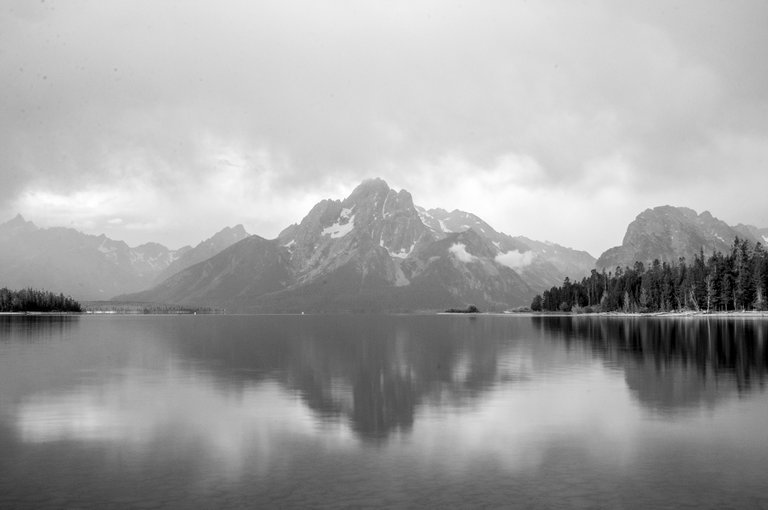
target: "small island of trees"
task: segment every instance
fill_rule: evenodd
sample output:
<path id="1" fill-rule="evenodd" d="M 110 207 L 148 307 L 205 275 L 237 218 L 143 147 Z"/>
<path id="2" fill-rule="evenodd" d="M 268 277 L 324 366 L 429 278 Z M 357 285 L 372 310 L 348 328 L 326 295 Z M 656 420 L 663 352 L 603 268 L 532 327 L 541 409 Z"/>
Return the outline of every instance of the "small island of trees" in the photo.
<path id="1" fill-rule="evenodd" d="M 452 308 L 448 309 L 445 313 L 456 313 L 475 314 L 480 313 L 479 309 L 473 303 L 466 308 L 462 309 L 456 308 Z"/>
<path id="2" fill-rule="evenodd" d="M 47 291 L 29 288 L 20 290 L 11 290 L 7 288 L 0 288 L 0 312 L 82 312 L 82 308 L 79 302 L 68 296 Z"/>
<path id="3" fill-rule="evenodd" d="M 571 282 L 567 277 L 562 286 L 552 288 L 535 297 L 531 304 L 532 311 L 593 312 L 619 312 L 636 313 L 681 311 L 685 310 L 710 312 L 760 310 L 768 310 L 768 254 L 759 242 L 754 247 L 747 241 L 736 238 L 729 254 L 716 252 L 706 259 L 702 249 L 689 266 L 683 257 L 675 263 L 660 262 L 657 258 L 647 269 L 642 262 L 635 262 L 634 267 L 617 267 L 614 273 L 593 271 L 579 282 Z"/>

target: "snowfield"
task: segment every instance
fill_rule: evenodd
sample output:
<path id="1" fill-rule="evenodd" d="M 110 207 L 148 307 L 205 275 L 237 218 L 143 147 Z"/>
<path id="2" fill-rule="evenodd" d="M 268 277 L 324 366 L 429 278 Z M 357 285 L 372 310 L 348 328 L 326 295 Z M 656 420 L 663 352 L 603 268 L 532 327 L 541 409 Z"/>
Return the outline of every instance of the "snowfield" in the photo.
<path id="1" fill-rule="evenodd" d="M 344 215 L 346 211 L 348 215 L 349 210 L 345 209 L 342 212 L 342 219 L 349 219 L 346 223 L 342 224 L 338 221 L 332 225 L 326 228 L 322 231 L 322 235 L 330 235 L 331 238 L 340 238 L 345 236 L 351 232 L 354 228 L 354 215 L 350 218 Z"/>

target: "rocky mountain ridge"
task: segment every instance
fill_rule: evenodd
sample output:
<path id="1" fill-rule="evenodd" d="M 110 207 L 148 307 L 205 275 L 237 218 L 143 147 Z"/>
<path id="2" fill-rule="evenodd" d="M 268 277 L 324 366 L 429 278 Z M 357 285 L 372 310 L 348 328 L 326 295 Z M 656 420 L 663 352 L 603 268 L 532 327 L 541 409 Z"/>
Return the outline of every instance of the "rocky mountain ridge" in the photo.
<path id="1" fill-rule="evenodd" d="M 427 209 L 416 207 L 422 222 L 432 230 L 443 235 L 472 229 L 491 241 L 499 250 L 498 261 L 518 272 L 530 287 L 542 289 L 561 284 L 565 277 L 578 278 L 588 275 L 595 264 L 595 259 L 587 252 L 564 247 L 555 243 L 536 241 L 524 236 L 512 236 L 497 231 L 474 214 L 459 210 L 448 212 L 442 209 Z"/>
<path id="2" fill-rule="evenodd" d="M 727 253 L 731 248 L 736 237 L 749 240 L 752 244 L 768 242 L 768 229 L 740 224 L 733 227 L 715 217 L 708 211 L 698 213 L 692 209 L 684 207 L 675 207 L 666 205 L 644 210 L 629 225 L 621 245 L 609 249 L 600 256 L 596 264 L 598 269 L 612 270 L 619 266 L 632 266 L 636 260 L 647 263 L 655 259 L 665 262 L 676 262 L 682 257 L 690 260 L 703 249 L 705 256 L 717 251 Z"/>
<path id="3" fill-rule="evenodd" d="M 527 267 L 559 273 L 558 267 L 542 255 L 547 251 L 575 254 L 563 266 L 582 263 L 585 275 L 595 262 L 587 253 L 498 233 L 476 216 L 459 211 L 449 213 L 416 208 L 409 192 L 392 190 L 381 178 L 363 182 L 344 200 L 324 200 L 315 205 L 301 221 L 283 230 L 276 239 L 270 240 L 255 236 L 236 243 L 212 258 L 184 270 L 152 289 L 119 299 L 223 306 L 230 310 L 254 312 L 281 311 L 405 311 L 448 308 L 474 303 L 486 309 L 500 310 L 529 303 L 535 291 L 523 276 Z M 533 280 L 545 278 L 533 272 Z"/>
<path id="4" fill-rule="evenodd" d="M 79 300 L 106 300 L 117 294 L 142 290 L 152 285 L 158 277 L 173 268 L 183 269 L 209 256 L 211 242 L 205 241 L 194 248 L 187 246 L 177 250 L 172 250 L 158 243 L 146 243 L 132 248 L 124 242 L 111 239 L 105 235 L 88 235 L 71 228 L 60 227 L 42 228 L 18 215 L 7 222 L 0 224 L 0 285 L 12 288 L 34 287 L 69 294 Z M 227 234 L 212 237 L 217 240 L 213 244 L 221 247 Z"/>
<path id="5" fill-rule="evenodd" d="M 235 243 L 250 236 L 241 223 L 233 227 L 226 227 L 209 238 L 201 242 L 193 248 L 184 247 L 181 253 L 164 269 L 158 273 L 154 280 L 155 283 L 159 283 L 176 273 L 182 270 L 205 260 L 215 255 Z"/>

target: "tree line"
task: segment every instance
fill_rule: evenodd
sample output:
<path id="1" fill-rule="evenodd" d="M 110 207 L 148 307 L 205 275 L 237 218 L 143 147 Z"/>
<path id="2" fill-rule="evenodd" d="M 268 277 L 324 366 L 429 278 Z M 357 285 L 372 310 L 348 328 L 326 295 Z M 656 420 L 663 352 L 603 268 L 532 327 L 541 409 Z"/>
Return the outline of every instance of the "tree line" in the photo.
<path id="1" fill-rule="evenodd" d="M 707 258 L 701 249 L 690 264 L 682 257 L 675 263 L 661 262 L 656 258 L 647 269 L 642 262 L 635 262 L 633 267 L 617 267 L 614 272 L 592 270 L 591 274 L 578 282 L 572 282 L 566 277 L 562 286 L 553 287 L 534 298 L 530 308 L 535 311 L 609 312 L 613 311 L 632 312 L 699 311 L 768 310 L 768 253 L 759 242 L 753 246 L 748 240 L 736 238 L 729 253 L 715 252 Z"/>
<path id="2" fill-rule="evenodd" d="M 68 296 L 47 291 L 28 288 L 20 290 L 11 290 L 3 287 L 0 291 L 0 312 L 82 312 L 82 308 L 79 302 Z"/>

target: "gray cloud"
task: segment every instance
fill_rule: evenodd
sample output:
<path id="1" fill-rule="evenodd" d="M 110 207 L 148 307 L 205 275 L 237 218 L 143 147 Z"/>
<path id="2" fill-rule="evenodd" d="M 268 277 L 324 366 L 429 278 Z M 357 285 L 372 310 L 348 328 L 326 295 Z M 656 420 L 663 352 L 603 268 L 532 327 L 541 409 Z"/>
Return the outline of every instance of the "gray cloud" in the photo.
<path id="1" fill-rule="evenodd" d="M 758 189 L 766 189 L 768 62 L 759 54 L 767 45 L 768 6 L 763 2 L 480 2 L 197 2 L 48 2 L 10 1 L 0 6 L 0 144 L 0 211 L 34 203 L 34 193 L 43 191 L 65 197 L 86 189 L 144 194 L 146 198 L 112 199 L 130 209 L 94 215 L 86 226 L 128 238 L 160 236 L 172 243 L 194 242 L 201 224 L 207 231 L 240 220 L 268 236 L 301 216 L 310 199 L 347 190 L 363 177 L 378 175 L 413 192 L 417 201 L 438 204 L 441 198 L 459 201 L 441 206 L 483 209 L 497 228 L 598 251 L 620 241 L 623 225 L 580 236 L 559 209 L 564 203 L 599 221 L 610 206 L 622 220 L 661 200 L 708 209 L 728 220 L 768 224 L 768 212 Z M 445 175 L 488 183 L 475 194 L 478 204 L 447 188 Z M 556 201 L 543 206 L 534 222 L 523 208 L 537 198 Z M 211 182 L 224 182 L 236 175 L 239 185 L 221 188 L 222 196 L 211 194 Z M 194 207 L 200 210 L 196 223 L 185 226 L 180 212 Z M 134 217 L 139 235 L 108 219 Z M 85 222 L 87 209 L 73 220 Z"/>

